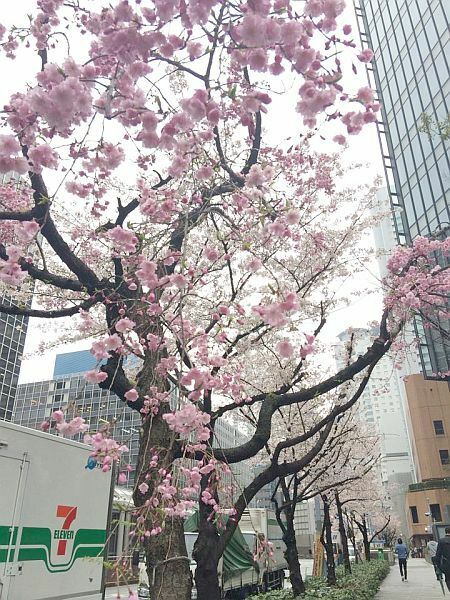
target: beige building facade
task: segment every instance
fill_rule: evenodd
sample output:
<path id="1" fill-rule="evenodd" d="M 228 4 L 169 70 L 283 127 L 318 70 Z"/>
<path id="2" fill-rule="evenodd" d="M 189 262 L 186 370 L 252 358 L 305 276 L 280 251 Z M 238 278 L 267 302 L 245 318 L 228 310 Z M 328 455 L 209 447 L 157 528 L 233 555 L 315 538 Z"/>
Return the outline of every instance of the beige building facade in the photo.
<path id="1" fill-rule="evenodd" d="M 409 532 L 414 546 L 423 546 L 432 537 L 432 525 L 450 524 L 450 392 L 449 383 L 444 381 L 426 380 L 421 374 L 409 375 L 405 380 L 408 408 L 408 418 L 411 437 L 413 456 L 418 476 L 418 483 L 410 485 L 406 500 Z"/>

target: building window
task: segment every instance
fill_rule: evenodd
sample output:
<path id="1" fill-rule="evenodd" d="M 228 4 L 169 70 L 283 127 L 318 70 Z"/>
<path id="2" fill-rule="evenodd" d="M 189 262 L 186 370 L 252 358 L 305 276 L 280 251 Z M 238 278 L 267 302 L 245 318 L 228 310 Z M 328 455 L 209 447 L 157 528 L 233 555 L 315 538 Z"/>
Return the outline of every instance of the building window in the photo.
<path id="1" fill-rule="evenodd" d="M 430 510 L 433 521 L 438 521 L 438 522 L 442 521 L 440 506 L 439 504 L 430 504 Z"/>
<path id="2" fill-rule="evenodd" d="M 419 523 L 418 513 L 417 508 L 416 506 L 411 506 L 410 509 L 412 522 L 415 523 Z"/>
<path id="3" fill-rule="evenodd" d="M 449 451 L 447 450 L 439 450 L 439 453 L 442 466 L 443 465 L 449 465 L 450 463 Z"/>
<path id="4" fill-rule="evenodd" d="M 433 422 L 434 430 L 436 435 L 444 435 L 445 431 L 444 433 L 443 421 L 441 420 L 434 420 Z"/>

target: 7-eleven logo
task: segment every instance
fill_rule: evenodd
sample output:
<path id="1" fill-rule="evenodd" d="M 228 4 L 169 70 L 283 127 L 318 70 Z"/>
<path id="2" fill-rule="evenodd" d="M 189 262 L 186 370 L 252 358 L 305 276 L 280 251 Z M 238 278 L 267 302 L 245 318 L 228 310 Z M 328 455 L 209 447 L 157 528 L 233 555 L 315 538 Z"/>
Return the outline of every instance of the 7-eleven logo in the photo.
<path id="1" fill-rule="evenodd" d="M 67 548 L 67 540 L 73 539 L 74 535 L 74 531 L 69 529 L 75 519 L 77 514 L 77 507 L 62 505 L 58 505 L 57 508 L 56 516 L 64 519 L 61 529 L 54 530 L 54 538 L 59 540 L 57 548 L 57 555 L 62 556 L 66 554 Z"/>

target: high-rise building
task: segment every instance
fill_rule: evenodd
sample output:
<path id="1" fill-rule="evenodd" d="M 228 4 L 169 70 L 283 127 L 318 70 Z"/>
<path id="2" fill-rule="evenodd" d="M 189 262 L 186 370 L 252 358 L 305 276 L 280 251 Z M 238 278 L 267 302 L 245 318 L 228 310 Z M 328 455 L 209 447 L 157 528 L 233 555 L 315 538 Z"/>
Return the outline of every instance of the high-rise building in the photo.
<path id="1" fill-rule="evenodd" d="M 402 390 L 403 382 L 398 378 L 396 364 L 391 356 L 385 355 L 375 367 L 367 385 L 356 406 L 356 413 L 361 423 L 365 424 L 369 431 L 373 431 L 379 440 L 380 450 L 380 477 L 385 497 L 399 517 L 402 524 L 402 531 L 406 531 L 407 524 L 404 503 L 404 498 L 409 484 L 415 481 L 415 475 Z M 354 355 L 363 354 L 376 336 L 378 332 L 365 329 L 354 329 L 353 349 Z M 341 343 L 335 348 L 337 367 L 344 366 L 346 354 L 346 345 L 349 340 L 350 333 L 346 331 L 338 335 Z"/>
<path id="2" fill-rule="evenodd" d="M 450 46 L 449 22 L 450 4 L 444 0 L 354 0 L 363 44 L 374 50 L 374 59 L 369 69 L 369 82 L 377 91 L 382 104 L 382 121 L 379 125 L 380 139 L 391 205 L 395 213 L 395 225 L 398 242 L 409 244 L 417 236 L 447 236 L 450 229 L 450 168 L 449 151 L 445 130 L 449 120 L 450 74 L 449 66 Z M 417 331 L 423 342 L 420 347 L 423 373 L 426 377 L 437 378 L 450 370 L 450 346 L 448 340 L 449 321 L 444 319 L 432 328 L 425 327 L 418 319 Z"/>
<path id="3" fill-rule="evenodd" d="M 82 350 L 65 353 L 56 354 L 53 376 L 55 378 L 65 375 L 70 375 L 80 373 L 85 373 L 85 372 L 95 368 L 98 362 L 89 350 Z"/>
<path id="4" fill-rule="evenodd" d="M 28 323 L 28 318 L 23 316 L 9 315 L 0 313 L 0 419 L 8 420 L 12 419 L 14 404 L 25 340 Z M 0 304 L 9 305 L 13 303 L 10 297 L 0 293 Z"/>
<path id="5" fill-rule="evenodd" d="M 411 426 L 413 452 L 418 474 L 418 482 L 410 485 L 406 500 L 409 529 L 409 533 L 415 545 L 422 546 L 430 539 L 432 526 L 450 524 L 450 390 L 449 383 L 426 380 L 421 374 L 407 376 L 405 382 Z"/>
<path id="6" fill-rule="evenodd" d="M 20 369 L 24 348 L 25 340 L 28 324 L 28 317 L 13 315 L 9 315 L 0 312 L 0 419 L 7 420 L 12 420 L 13 409 Z M 19 174 L 12 172 L 0 175 L 0 185 L 10 187 L 16 187 L 20 185 Z M 6 306 L 10 306 L 15 304 L 14 298 L 10 295 L 10 289 L 7 294 L 0 288 L 0 303 Z M 31 293 L 28 297 L 28 301 L 31 301 Z"/>

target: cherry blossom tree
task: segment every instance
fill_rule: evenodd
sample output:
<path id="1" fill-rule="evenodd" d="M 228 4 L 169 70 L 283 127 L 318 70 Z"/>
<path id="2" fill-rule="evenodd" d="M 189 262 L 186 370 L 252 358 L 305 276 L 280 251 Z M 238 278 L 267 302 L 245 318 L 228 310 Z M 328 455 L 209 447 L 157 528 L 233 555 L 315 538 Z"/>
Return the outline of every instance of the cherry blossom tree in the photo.
<path id="1" fill-rule="evenodd" d="M 199 501 L 200 525 L 196 550 L 199 599 L 215 600 L 220 597 L 217 563 L 248 499 L 266 482 L 304 468 L 316 455 L 309 453 L 284 465 L 277 461 L 285 450 L 313 438 L 318 453 L 338 417 L 352 402 L 335 403 L 307 433 L 280 440 L 270 465 L 239 497 L 225 531 L 218 535 L 215 517 L 221 511 L 217 490 L 222 470 L 258 454 L 270 440 L 272 416 L 285 406 L 305 404 L 356 378 L 365 383 L 374 365 L 390 348 L 414 310 L 439 314 L 449 279 L 433 258 L 433 251 L 448 252 L 447 242 L 421 239 L 394 254 L 385 286 L 388 294 L 377 337 L 365 353 L 312 385 L 302 385 L 326 319 L 338 301 L 332 284 L 354 273 L 359 256 L 358 241 L 367 224 L 364 210 L 370 190 L 345 188 L 338 158 L 313 151 L 313 136 L 323 123 L 333 124 L 337 144 L 375 120 L 378 108 L 368 87 L 344 89 L 342 52 L 349 52 L 349 66 L 371 61 L 372 51 L 356 49 L 350 26 L 337 21 L 345 6 L 342 0 L 218 2 L 214 0 L 112 0 L 37 0 L 35 10 L 12 27 L 0 26 L 2 56 L 35 69 L 29 77 L 17 69 L 16 89 L 3 109 L 0 142 L 0 173 L 16 175 L 0 188 L 0 280 L 16 303 L 0 305 L 1 312 L 45 319 L 69 318 L 78 335 L 92 338 L 91 350 L 99 365 L 86 378 L 113 392 L 124 402 L 124 410 L 136 410 L 143 418 L 134 497 L 137 508 L 134 540 L 145 545 L 152 595 L 163 600 L 190 599 L 191 580 L 183 533 L 183 517 Z M 219 417 L 241 411 L 254 416 L 255 428 L 249 441 L 236 448 L 213 448 L 215 422 Z M 114 441 L 114 424 L 86 436 L 93 448 L 91 458 L 107 470 L 123 461 L 127 449 Z M 41 426 L 70 436 L 88 429 L 82 417 L 69 407 Z M 279 117 L 279 97 L 286 99 L 282 111 L 292 124 L 294 142 L 264 141 L 269 125 Z M 129 375 L 123 362 L 131 354 L 140 364 L 136 376 Z M 37 306 L 26 306 L 30 281 Z M 279 92 L 293 79 L 294 94 Z"/>
<path id="2" fill-rule="evenodd" d="M 391 522 L 399 519 L 392 514 L 390 509 L 385 506 L 379 473 L 375 470 L 367 472 L 353 488 L 348 488 L 339 494 L 337 501 L 340 506 L 340 510 L 346 514 L 348 519 L 353 523 L 352 529 L 357 528 L 362 536 L 365 560 L 370 561 L 370 545 L 376 539 L 387 529 Z"/>
<path id="3" fill-rule="evenodd" d="M 296 508 L 299 503 L 315 497 L 334 493 L 335 497 L 336 508 L 339 508 L 336 496 L 340 488 L 350 487 L 370 470 L 378 457 L 376 453 L 367 451 L 366 447 L 361 445 L 362 433 L 353 413 L 349 411 L 336 420 L 326 442 L 313 460 L 302 470 L 295 473 L 289 477 L 283 477 L 278 480 L 277 487 L 272 498 L 275 505 L 277 520 L 283 532 L 283 539 L 286 545 L 286 551 L 285 555 L 289 566 L 291 583 L 294 596 L 304 593 L 305 588 L 300 569 L 294 525 L 294 520 Z M 346 545 L 345 531 L 340 528 L 341 538 L 349 569 L 348 550 L 345 553 Z M 277 502 L 276 492 L 279 487 L 282 493 L 282 503 Z M 293 448 L 292 453 L 298 452 L 300 448 Z M 304 430 L 306 421 L 303 416 L 302 421 Z M 377 448 L 374 440 L 371 448 Z M 370 436 L 366 436 L 366 440 L 370 440 Z"/>

